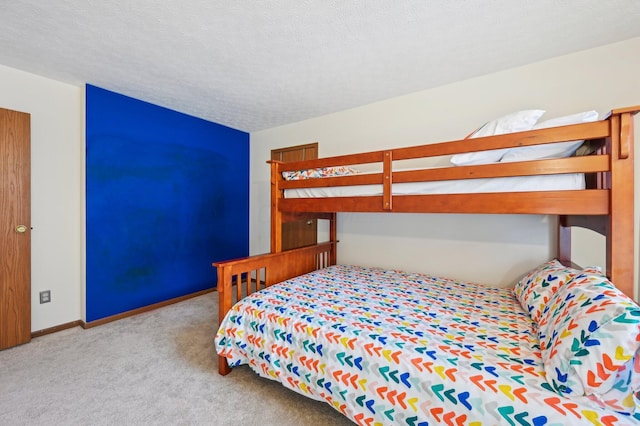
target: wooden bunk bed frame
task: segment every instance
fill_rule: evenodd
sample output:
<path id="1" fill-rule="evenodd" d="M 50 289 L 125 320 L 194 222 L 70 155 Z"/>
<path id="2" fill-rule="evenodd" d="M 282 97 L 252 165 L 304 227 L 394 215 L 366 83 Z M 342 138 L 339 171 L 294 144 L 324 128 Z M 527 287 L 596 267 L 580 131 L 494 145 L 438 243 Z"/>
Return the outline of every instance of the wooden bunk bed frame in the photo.
<path id="1" fill-rule="evenodd" d="M 337 255 L 336 212 L 388 212 L 503 214 L 541 214 L 558 216 L 558 235 L 557 258 L 566 265 L 571 265 L 571 228 L 575 226 L 594 230 L 606 237 L 606 274 L 617 287 L 631 298 L 635 298 L 634 271 L 634 139 L 633 116 L 640 111 L 640 106 L 612 110 L 603 121 L 535 130 L 467 140 L 463 140 L 294 162 L 268 161 L 271 165 L 271 253 L 214 263 L 218 270 L 219 322 L 239 299 L 260 289 L 293 277 L 335 264 Z M 434 195 L 392 195 L 392 183 L 416 182 L 515 176 L 544 175 L 562 173 L 585 173 L 587 185 L 585 190 L 571 190 Z M 584 139 L 597 147 L 594 153 L 586 156 L 519 162 L 400 171 L 394 171 L 394 161 L 443 156 L 476 151 L 528 146 Z M 329 242 L 282 252 L 282 224 L 289 220 L 329 219 Z M 361 185 L 382 184 L 382 195 L 370 196 L 319 198 L 284 198 L 285 189 Z M 336 166 L 346 166 L 381 162 L 382 172 L 313 179 L 286 181 L 281 172 Z M 219 372 L 223 375 L 230 373 L 226 358 L 219 356 Z"/>

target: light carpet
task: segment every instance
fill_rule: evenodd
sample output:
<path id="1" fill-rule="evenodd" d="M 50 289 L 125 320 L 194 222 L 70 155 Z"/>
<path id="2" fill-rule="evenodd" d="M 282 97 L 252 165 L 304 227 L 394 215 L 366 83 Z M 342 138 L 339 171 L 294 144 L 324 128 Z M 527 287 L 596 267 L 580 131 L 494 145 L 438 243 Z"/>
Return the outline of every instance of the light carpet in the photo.
<path id="1" fill-rule="evenodd" d="M 236 368 L 226 377 L 218 375 L 213 339 L 217 326 L 217 293 L 214 292 L 142 314 L 85 330 L 79 327 L 33 339 L 30 343 L 0 352 L 0 425 L 346 425 L 352 423 L 326 403 L 311 400 L 286 389 L 280 384 L 260 377 L 246 366 Z"/>

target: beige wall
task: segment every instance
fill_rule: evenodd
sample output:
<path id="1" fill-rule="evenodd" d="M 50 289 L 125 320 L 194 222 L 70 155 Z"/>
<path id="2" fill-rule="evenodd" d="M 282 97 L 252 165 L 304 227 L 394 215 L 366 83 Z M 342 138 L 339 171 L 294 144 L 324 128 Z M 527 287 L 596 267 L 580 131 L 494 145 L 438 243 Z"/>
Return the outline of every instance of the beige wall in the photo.
<path id="1" fill-rule="evenodd" d="M 460 138 L 485 121 L 520 108 L 540 107 L 546 109 L 548 117 L 594 108 L 602 112 L 614 107 L 640 104 L 640 86 L 636 77 L 640 74 L 640 38 L 628 41 L 381 102 L 298 123 L 251 134 L 252 183 L 251 188 L 251 252 L 256 253 L 269 250 L 268 168 L 265 163 L 270 149 L 319 140 L 321 156 L 441 141 Z M 84 318 L 84 88 L 62 83 L 0 65 L 0 107 L 30 112 L 32 119 L 32 330 L 40 330 Z M 373 264 L 427 272 L 489 283 L 509 284 L 521 272 L 552 255 L 549 244 L 553 234 L 547 217 L 420 215 L 392 215 L 340 214 L 340 261 L 346 263 Z M 587 238 L 578 242 L 577 250 L 593 264 L 601 258 L 597 244 Z M 52 303 L 38 304 L 38 292 L 46 289 L 52 290 Z"/>
<path id="2" fill-rule="evenodd" d="M 84 132 L 83 89 L 6 67 L 0 65 L 0 107 L 31 113 L 31 142 L 32 258 L 32 331 L 40 330 L 80 319 L 83 305 L 82 241 L 84 198 L 83 168 L 84 160 Z M 39 291 L 51 290 L 51 303 L 39 304 Z"/>
<path id="3" fill-rule="evenodd" d="M 289 125 L 257 132 L 251 135 L 251 253 L 269 251 L 269 192 L 267 160 L 271 149 L 317 141 L 321 156 L 325 156 L 459 139 L 490 119 L 521 109 L 540 108 L 547 111 L 542 120 L 594 108 L 602 114 L 613 108 L 640 104 L 640 37 L 631 40 L 488 75 Z M 554 219 L 546 216 L 377 214 L 339 214 L 339 262 L 400 268 L 503 286 L 511 285 L 521 273 L 554 255 Z M 588 236 L 576 238 L 574 246 L 578 263 L 602 264 L 604 252 L 597 239 Z"/>

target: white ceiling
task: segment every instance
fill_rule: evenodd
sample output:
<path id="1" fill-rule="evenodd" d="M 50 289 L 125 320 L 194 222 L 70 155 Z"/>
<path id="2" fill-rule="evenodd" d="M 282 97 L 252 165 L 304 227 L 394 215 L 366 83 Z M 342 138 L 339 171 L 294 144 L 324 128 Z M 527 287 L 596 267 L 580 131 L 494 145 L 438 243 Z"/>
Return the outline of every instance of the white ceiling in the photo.
<path id="1" fill-rule="evenodd" d="M 0 64 L 76 85 L 88 83 L 228 126 L 251 132 L 334 112 L 590 48 L 640 36 L 640 0 L 312 0 L 15 0 L 0 2 Z"/>

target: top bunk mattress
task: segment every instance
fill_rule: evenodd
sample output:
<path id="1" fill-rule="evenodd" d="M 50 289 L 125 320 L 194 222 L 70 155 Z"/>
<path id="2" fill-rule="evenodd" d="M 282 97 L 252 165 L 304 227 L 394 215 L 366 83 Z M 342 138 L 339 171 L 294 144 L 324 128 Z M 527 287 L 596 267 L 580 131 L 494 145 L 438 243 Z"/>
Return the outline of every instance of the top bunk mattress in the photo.
<path id="1" fill-rule="evenodd" d="M 402 183 L 392 184 L 392 195 L 460 194 L 542 191 L 577 190 L 585 189 L 585 179 L 582 173 L 568 174 L 544 175 L 454 180 Z M 284 191 L 284 198 L 315 198 L 338 197 L 378 196 L 383 194 L 383 185 L 358 185 L 356 186 L 344 186 L 288 189 Z"/>

